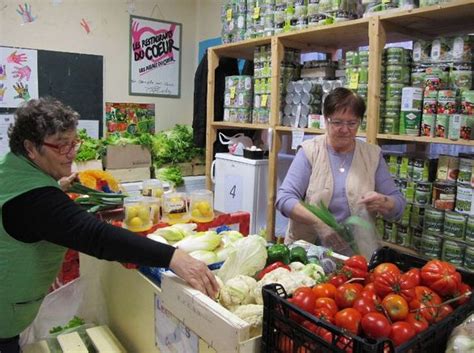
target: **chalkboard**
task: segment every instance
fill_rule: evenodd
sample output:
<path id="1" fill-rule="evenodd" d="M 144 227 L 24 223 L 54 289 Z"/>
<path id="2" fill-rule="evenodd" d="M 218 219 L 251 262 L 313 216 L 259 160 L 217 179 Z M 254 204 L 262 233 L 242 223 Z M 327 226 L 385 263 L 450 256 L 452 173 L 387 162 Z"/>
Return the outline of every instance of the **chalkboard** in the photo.
<path id="1" fill-rule="evenodd" d="M 103 132 L 103 56 L 38 50 L 38 81 L 39 97 L 52 96 L 70 106 L 80 114 L 82 119 L 99 121 L 99 135 L 102 136 Z"/>
<path id="2" fill-rule="evenodd" d="M 71 53 L 43 50 L 38 50 L 38 92 L 40 97 L 51 96 L 70 106 L 81 115 L 81 119 L 90 120 L 97 120 L 99 123 L 99 135 L 103 136 L 103 56 L 94 55 Z M 13 113 L 15 109 L 0 108 L 0 113 Z"/>

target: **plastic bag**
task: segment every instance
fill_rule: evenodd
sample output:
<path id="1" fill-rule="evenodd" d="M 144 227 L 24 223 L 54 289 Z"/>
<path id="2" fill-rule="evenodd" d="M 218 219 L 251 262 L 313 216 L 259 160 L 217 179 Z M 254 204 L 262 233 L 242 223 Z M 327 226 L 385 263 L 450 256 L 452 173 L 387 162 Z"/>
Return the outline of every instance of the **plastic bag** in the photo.
<path id="1" fill-rule="evenodd" d="M 474 314 L 471 314 L 465 321 L 458 326 L 454 328 L 448 341 L 447 346 L 446 353 L 472 353 L 474 350 Z"/>
<path id="2" fill-rule="evenodd" d="M 237 155 L 243 155 L 243 150 L 246 148 L 250 148 L 253 144 L 252 139 L 246 136 L 242 133 L 235 134 L 234 136 L 229 137 L 220 132 L 219 133 L 219 139 L 220 143 L 224 145 L 228 145 L 229 153 Z"/>

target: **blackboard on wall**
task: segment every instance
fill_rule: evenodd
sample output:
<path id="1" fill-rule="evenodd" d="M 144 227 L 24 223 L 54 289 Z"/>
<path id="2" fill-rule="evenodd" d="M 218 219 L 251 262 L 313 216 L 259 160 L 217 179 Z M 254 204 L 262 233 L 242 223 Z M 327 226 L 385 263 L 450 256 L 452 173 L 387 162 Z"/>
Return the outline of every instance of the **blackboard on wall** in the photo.
<path id="1" fill-rule="evenodd" d="M 62 52 L 43 50 L 37 50 L 38 54 L 38 92 L 40 97 L 51 96 L 70 106 L 81 115 L 81 119 L 90 120 L 97 120 L 99 125 L 99 136 L 103 136 L 103 56 L 95 55 Z M 13 113 L 15 109 L 5 109 L 0 108 L 0 112 Z"/>

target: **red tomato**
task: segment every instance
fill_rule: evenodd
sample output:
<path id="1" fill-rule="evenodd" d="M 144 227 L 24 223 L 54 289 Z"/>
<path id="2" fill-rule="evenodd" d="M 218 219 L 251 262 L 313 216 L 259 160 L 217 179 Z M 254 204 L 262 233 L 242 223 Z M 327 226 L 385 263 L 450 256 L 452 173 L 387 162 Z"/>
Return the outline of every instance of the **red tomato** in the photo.
<path id="1" fill-rule="evenodd" d="M 409 313 L 405 321 L 406 321 L 412 324 L 415 329 L 417 333 L 419 333 L 425 330 L 429 327 L 429 324 L 425 317 L 419 313 L 415 312 L 413 313 Z"/>
<path id="2" fill-rule="evenodd" d="M 362 331 L 369 337 L 375 339 L 383 337 L 389 337 L 391 330 L 391 325 L 387 318 L 383 314 L 375 312 L 365 314 L 362 318 L 361 323 Z"/>
<path id="3" fill-rule="evenodd" d="M 360 329 L 360 322 L 362 317 L 360 313 L 356 310 L 352 308 L 347 308 L 338 312 L 335 316 L 335 324 L 339 327 L 343 328 L 357 335 Z"/>
<path id="4" fill-rule="evenodd" d="M 334 318 L 334 313 L 330 310 L 327 308 L 317 308 L 313 313 L 313 315 L 320 319 L 330 323 L 333 324 L 335 323 Z"/>
<path id="5" fill-rule="evenodd" d="M 337 288 L 341 285 L 348 281 L 348 277 L 343 274 L 332 274 L 331 276 L 330 274 L 329 280 L 328 282 L 332 284 Z"/>
<path id="6" fill-rule="evenodd" d="M 406 300 L 402 296 L 395 294 L 389 294 L 382 300 L 382 305 L 385 309 L 390 317 L 392 321 L 396 321 L 403 320 L 407 317 L 409 310 L 408 304 Z"/>
<path id="7" fill-rule="evenodd" d="M 375 286 L 373 282 L 369 282 L 371 283 L 367 283 L 364 287 L 364 290 L 374 291 L 375 293 Z"/>
<path id="8" fill-rule="evenodd" d="M 385 272 L 392 272 L 396 274 L 400 274 L 401 272 L 400 270 L 395 264 L 391 263 L 382 263 L 380 264 L 374 268 L 373 273 L 374 279 L 379 275 Z"/>
<path id="9" fill-rule="evenodd" d="M 389 338 L 392 340 L 395 346 L 398 346 L 405 342 L 406 342 L 416 336 L 416 331 L 412 324 L 409 323 L 405 321 L 398 321 L 400 322 L 395 322 L 392 326 L 390 336 Z"/>
<path id="10" fill-rule="evenodd" d="M 317 298 L 315 304 L 315 309 L 324 308 L 328 309 L 332 314 L 333 315 L 335 315 L 339 310 L 337 305 L 334 299 L 330 298 Z"/>
<path id="11" fill-rule="evenodd" d="M 365 286 L 358 298 L 366 298 L 371 299 L 377 303 L 381 302 L 380 301 L 380 297 L 375 293 L 375 290 L 368 289 L 367 290 Z"/>
<path id="12" fill-rule="evenodd" d="M 342 269 L 344 273 L 347 273 L 349 278 L 358 278 L 365 279 L 367 275 L 368 267 L 367 261 L 364 256 L 360 255 L 355 255 L 344 261 L 344 265 Z"/>
<path id="13" fill-rule="evenodd" d="M 376 302 L 372 299 L 364 297 L 359 297 L 354 301 L 353 308 L 360 312 L 362 316 L 372 312 L 377 312 L 377 309 Z"/>
<path id="14" fill-rule="evenodd" d="M 453 308 L 449 304 L 445 304 L 443 305 L 442 305 L 438 308 L 437 309 L 436 315 L 435 322 L 438 322 L 442 320 L 453 312 Z"/>
<path id="15" fill-rule="evenodd" d="M 312 292 L 312 288 L 310 287 L 298 287 L 293 293 L 293 297 L 298 296 L 300 294 L 307 294 Z"/>
<path id="16" fill-rule="evenodd" d="M 455 306 L 461 305 L 469 301 L 470 299 L 471 294 L 465 294 L 471 292 L 471 288 L 468 284 L 464 283 L 461 283 L 456 291 L 450 297 L 454 298 L 461 297 L 456 301 L 455 302 L 451 304 Z"/>
<path id="17" fill-rule="evenodd" d="M 335 296 L 335 300 L 338 308 L 347 308 L 352 306 L 355 300 L 361 293 L 360 287 L 356 285 L 351 283 L 346 283 L 348 284 L 344 284 L 337 288 L 337 291 Z"/>
<path id="18" fill-rule="evenodd" d="M 319 283 L 321 284 L 316 284 L 312 289 L 318 299 L 324 297 L 328 298 L 333 298 L 334 300 L 335 294 L 337 289 L 335 285 L 331 283 Z"/>
<path id="19" fill-rule="evenodd" d="M 426 318 L 429 323 L 433 323 L 437 317 L 437 313 L 436 306 L 442 303 L 442 298 L 431 289 L 425 286 L 416 286 L 415 289 L 415 296 L 413 300 L 409 304 L 409 309 L 416 309 Z"/>
<path id="20" fill-rule="evenodd" d="M 298 289 L 294 292 L 293 297 L 289 299 L 289 301 L 303 310 L 310 313 L 313 313 L 315 306 L 316 297 L 309 287 L 309 291 L 305 290 L 298 291 Z"/>
<path id="21" fill-rule="evenodd" d="M 421 276 L 422 284 L 434 290 L 440 295 L 445 296 L 453 295 L 457 291 L 461 281 L 461 275 L 456 270 L 454 266 L 446 262 L 438 260 L 430 260 L 421 268 Z"/>
<path id="22" fill-rule="evenodd" d="M 374 286 L 377 294 L 382 298 L 391 293 L 399 294 L 404 297 L 407 301 L 411 301 L 415 294 L 414 289 L 419 283 L 419 277 L 417 280 L 416 272 L 408 272 L 404 274 L 396 274 L 390 271 L 388 271 L 377 276 L 374 281 Z"/>

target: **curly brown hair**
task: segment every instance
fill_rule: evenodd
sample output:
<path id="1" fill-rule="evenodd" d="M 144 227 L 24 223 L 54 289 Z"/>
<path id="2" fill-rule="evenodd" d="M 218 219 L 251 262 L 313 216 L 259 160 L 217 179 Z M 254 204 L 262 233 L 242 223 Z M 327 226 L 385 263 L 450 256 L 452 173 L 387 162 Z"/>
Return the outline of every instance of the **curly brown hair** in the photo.
<path id="1" fill-rule="evenodd" d="M 26 156 L 27 152 L 24 146 L 25 140 L 30 140 L 37 148 L 41 147 L 46 137 L 54 134 L 68 131 L 76 128 L 80 115 L 70 107 L 65 105 L 57 99 L 50 97 L 43 97 L 45 98 L 33 99 L 25 103 L 18 108 L 15 113 L 15 122 L 9 129 L 8 133 L 10 150 L 14 153 Z"/>
<path id="2" fill-rule="evenodd" d="M 324 101 L 323 106 L 323 113 L 326 118 L 331 118 L 335 113 L 339 113 L 350 112 L 360 119 L 362 119 L 366 109 L 365 101 L 358 95 L 352 91 L 346 88 L 338 87 L 331 91 L 328 95 Z"/>

